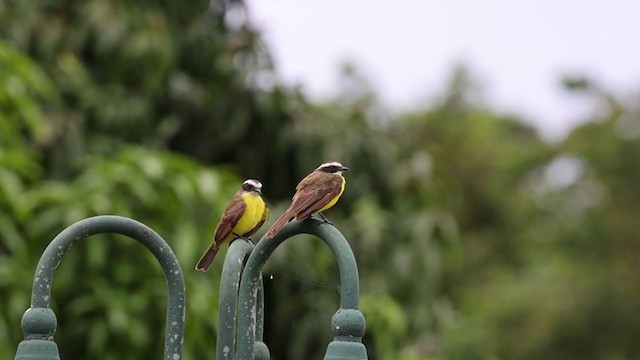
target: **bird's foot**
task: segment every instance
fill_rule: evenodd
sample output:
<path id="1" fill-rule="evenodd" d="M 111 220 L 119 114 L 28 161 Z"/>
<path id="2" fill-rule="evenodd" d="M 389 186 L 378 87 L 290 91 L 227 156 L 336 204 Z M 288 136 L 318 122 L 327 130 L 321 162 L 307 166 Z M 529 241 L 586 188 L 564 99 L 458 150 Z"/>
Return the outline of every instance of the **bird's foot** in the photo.
<path id="1" fill-rule="evenodd" d="M 236 235 L 233 239 L 230 240 L 229 245 L 235 241 L 237 240 L 241 240 L 241 239 L 251 243 L 255 245 L 255 243 L 251 238 L 243 236 L 237 236 L 236 234 L 233 235 Z"/>
<path id="2" fill-rule="evenodd" d="M 335 226 L 332 222 L 327 219 L 322 213 L 318 213 L 320 216 L 323 222 L 329 224 L 333 226 Z"/>
<path id="3" fill-rule="evenodd" d="M 248 239 L 244 237 L 235 233 L 232 233 L 233 237 L 234 236 L 229 243 L 230 244 L 235 241 L 239 239 Z"/>

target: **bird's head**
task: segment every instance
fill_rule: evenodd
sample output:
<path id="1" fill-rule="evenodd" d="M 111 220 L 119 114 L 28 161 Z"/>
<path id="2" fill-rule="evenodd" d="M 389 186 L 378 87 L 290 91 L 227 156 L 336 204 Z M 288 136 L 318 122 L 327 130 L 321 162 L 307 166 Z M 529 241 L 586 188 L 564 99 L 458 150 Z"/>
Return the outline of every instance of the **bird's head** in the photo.
<path id="1" fill-rule="evenodd" d="M 242 190 L 248 192 L 255 192 L 259 194 L 261 194 L 262 189 L 262 185 L 258 180 L 250 179 L 249 179 L 244 182 L 242 186 Z"/>
<path id="2" fill-rule="evenodd" d="M 321 165 L 315 170 L 317 171 L 324 172 L 333 174 L 342 175 L 342 172 L 350 170 L 349 168 L 344 166 L 338 162 L 329 162 Z"/>

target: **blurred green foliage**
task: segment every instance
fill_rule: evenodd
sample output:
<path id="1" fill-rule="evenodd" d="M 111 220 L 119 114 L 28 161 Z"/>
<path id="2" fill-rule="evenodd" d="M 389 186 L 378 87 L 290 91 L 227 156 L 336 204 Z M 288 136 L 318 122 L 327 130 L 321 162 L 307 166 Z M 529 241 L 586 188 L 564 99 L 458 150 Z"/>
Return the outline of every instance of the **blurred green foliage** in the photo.
<path id="1" fill-rule="evenodd" d="M 361 271 L 361 306 L 368 324 L 365 340 L 371 359 L 637 359 L 640 349 L 634 335 L 640 332 L 640 290 L 637 284 L 640 230 L 636 223 L 640 212 L 640 102 L 637 95 L 617 98 L 591 80 L 568 77 L 564 85 L 578 96 L 591 96 L 595 109 L 588 122 L 559 143 L 546 143 L 516 116 L 500 114 L 478 101 L 478 88 L 464 68 L 456 70 L 437 98 L 406 114 L 388 114 L 357 70 L 345 67 L 343 94 L 336 100 L 320 104 L 308 102 L 298 91 L 276 85 L 270 59 L 257 31 L 247 21 L 242 1 L 205 2 L 59 1 L 9 0 L 0 2 L 0 358 L 12 358 L 21 336 L 19 321 L 28 304 L 35 263 L 51 238 L 71 223 L 96 214 L 117 214 L 138 219 L 158 231 L 173 247 L 183 266 L 187 283 L 186 359 L 212 359 L 217 325 L 217 292 L 222 258 L 204 275 L 190 269 L 210 240 L 217 217 L 244 177 L 260 178 L 274 215 L 284 210 L 298 180 L 323 161 L 338 160 L 352 168 L 343 200 L 327 214 L 351 242 Z M 74 247 L 65 257 L 54 280 L 53 307 L 60 321 L 56 337 L 63 358 L 136 359 L 160 357 L 163 338 L 165 284 L 158 265 L 137 243 L 117 236 L 97 236 Z M 320 241 L 302 239 L 285 243 L 265 268 L 266 340 L 275 359 L 321 359 L 331 337 L 330 318 L 337 308 L 339 287 L 333 258 Z"/>

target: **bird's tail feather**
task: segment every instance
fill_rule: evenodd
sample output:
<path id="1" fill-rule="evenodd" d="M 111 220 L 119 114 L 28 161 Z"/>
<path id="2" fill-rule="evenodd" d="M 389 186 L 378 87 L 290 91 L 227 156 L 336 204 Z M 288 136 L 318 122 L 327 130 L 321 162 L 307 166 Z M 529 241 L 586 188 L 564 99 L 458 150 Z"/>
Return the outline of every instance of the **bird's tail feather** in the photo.
<path id="1" fill-rule="evenodd" d="M 195 268 L 197 271 L 201 271 L 203 272 L 207 271 L 210 267 L 216 255 L 220 248 L 220 247 L 216 242 L 207 249 L 198 262 Z"/>
<path id="2" fill-rule="evenodd" d="M 283 213 L 276 221 L 268 231 L 266 236 L 269 238 L 273 238 L 291 219 L 295 217 L 292 210 L 290 209 L 289 209 Z"/>

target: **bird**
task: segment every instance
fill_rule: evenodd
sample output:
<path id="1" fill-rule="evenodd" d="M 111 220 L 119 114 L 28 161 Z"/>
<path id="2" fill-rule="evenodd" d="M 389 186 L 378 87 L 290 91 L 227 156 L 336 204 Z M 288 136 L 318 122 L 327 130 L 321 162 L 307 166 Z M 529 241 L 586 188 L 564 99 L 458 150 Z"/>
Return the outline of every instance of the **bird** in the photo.
<path id="1" fill-rule="evenodd" d="M 262 185 L 258 180 L 248 179 L 242 185 L 240 189 L 228 204 L 216 228 L 213 240 L 196 265 L 195 270 L 204 272 L 209 269 L 215 256 L 223 244 L 239 237 L 248 237 L 254 234 L 264 223 L 268 219 L 269 213 L 269 209 L 267 205 L 261 197 L 262 189 Z"/>
<path id="2" fill-rule="evenodd" d="M 290 206 L 275 222 L 267 233 L 267 238 L 273 238 L 282 228 L 287 223 L 295 218 L 299 221 L 304 220 L 317 212 L 325 222 L 330 223 L 322 213 L 324 211 L 334 206 L 344 191 L 346 182 L 342 174 L 343 171 L 347 171 L 350 169 L 337 162 L 328 162 L 321 165 L 308 175 L 298 184 Z"/>

